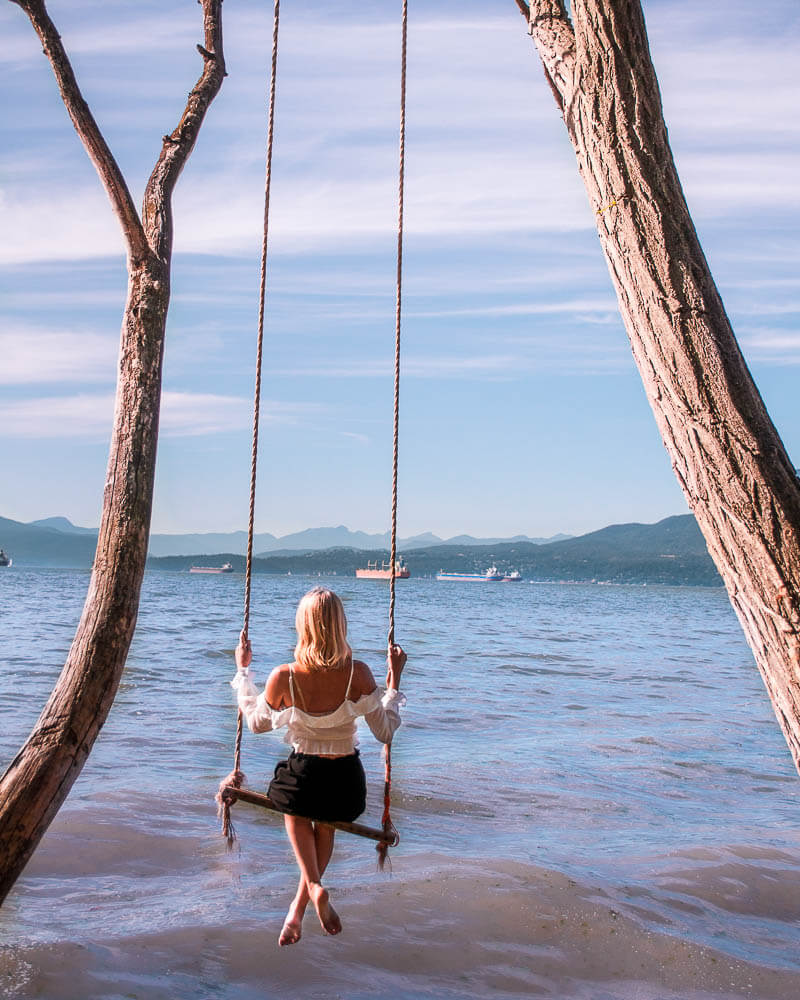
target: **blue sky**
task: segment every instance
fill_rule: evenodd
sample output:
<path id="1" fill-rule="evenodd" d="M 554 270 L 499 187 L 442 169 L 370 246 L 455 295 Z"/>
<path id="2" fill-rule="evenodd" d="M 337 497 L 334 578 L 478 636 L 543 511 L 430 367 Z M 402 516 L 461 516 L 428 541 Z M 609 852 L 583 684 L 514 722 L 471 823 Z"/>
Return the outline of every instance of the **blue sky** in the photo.
<path id="1" fill-rule="evenodd" d="M 616 521 L 651 521 L 686 510 L 635 370 L 573 154 L 514 0 L 410 0 L 405 269 L 399 531 L 487 535 L 581 533 Z M 389 514 L 400 1 L 282 4 L 266 354 L 257 529 L 278 534 L 331 523 L 373 532 L 386 529 Z M 88 527 L 98 523 L 112 413 L 118 336 L 126 284 L 121 238 L 99 182 L 70 125 L 29 22 L 16 5 L 0 4 L 0 52 L 4 98 L 0 118 L 0 515 L 26 521 L 60 513 Z M 644 7 L 675 157 L 697 228 L 745 354 L 791 456 L 800 465 L 800 278 L 798 254 L 800 115 L 800 11 L 795 0 L 754 4 L 748 0 L 646 0 Z M 153 525 L 156 531 L 232 530 L 246 525 L 271 5 L 229 0 L 224 6 L 227 77 L 176 192 L 174 272 Z M 195 0 L 53 0 L 48 4 L 90 104 L 138 201 L 165 132 L 172 130 L 199 69 L 200 17 Z"/>

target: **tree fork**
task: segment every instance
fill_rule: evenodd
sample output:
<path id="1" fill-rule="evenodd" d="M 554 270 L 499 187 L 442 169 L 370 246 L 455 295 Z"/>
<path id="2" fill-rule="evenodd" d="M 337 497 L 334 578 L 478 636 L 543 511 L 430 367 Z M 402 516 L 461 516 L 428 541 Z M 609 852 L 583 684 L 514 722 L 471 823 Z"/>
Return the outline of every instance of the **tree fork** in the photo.
<path id="1" fill-rule="evenodd" d="M 576 154 L 637 366 L 676 475 L 706 541 L 752 650 L 796 766 L 800 771 L 800 482 L 744 361 L 689 214 L 668 141 L 640 0 L 571 0 L 571 19 L 562 0 L 515 0 L 525 17 Z"/>
<path id="2" fill-rule="evenodd" d="M 28 15 L 50 62 L 67 111 L 101 179 L 122 228 L 127 247 L 129 283 L 122 327 L 115 413 L 97 549 L 86 602 L 65 666 L 32 732 L 0 781 L 0 903 L 4 900 L 76 780 L 113 703 L 135 627 L 148 542 L 155 469 L 165 328 L 169 302 L 172 237 L 171 199 L 176 182 L 194 146 L 199 129 L 225 75 L 220 0 L 201 0 L 204 26 L 203 71 L 190 95 L 178 126 L 165 140 L 146 188 L 141 219 L 135 210 L 125 181 L 79 89 L 63 45 L 42 0 L 12 0 Z"/>

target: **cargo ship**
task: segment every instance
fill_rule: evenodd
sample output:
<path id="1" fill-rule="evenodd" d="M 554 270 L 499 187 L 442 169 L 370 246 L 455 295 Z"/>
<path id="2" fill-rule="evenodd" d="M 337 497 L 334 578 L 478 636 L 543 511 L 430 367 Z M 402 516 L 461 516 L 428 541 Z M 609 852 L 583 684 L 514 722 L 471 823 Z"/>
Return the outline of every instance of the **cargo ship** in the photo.
<path id="1" fill-rule="evenodd" d="M 226 563 L 219 567 L 190 566 L 189 573 L 216 574 L 231 573 L 235 571 L 231 563 Z"/>
<path id="2" fill-rule="evenodd" d="M 436 577 L 437 581 L 471 582 L 475 581 L 482 582 L 503 582 L 506 578 L 505 574 L 492 565 L 483 574 L 477 573 L 464 573 L 439 571 Z"/>
<path id="3" fill-rule="evenodd" d="M 356 577 L 362 579 L 390 579 L 392 575 L 391 568 L 387 562 L 383 561 L 379 567 L 377 561 L 373 562 L 368 562 L 367 567 L 355 569 Z M 402 556 L 401 557 L 395 561 L 394 577 L 397 579 L 405 579 L 410 577 L 410 572 Z"/>
<path id="4" fill-rule="evenodd" d="M 0 549 L 0 567 L 8 567 L 12 566 L 13 562 L 12 558 L 7 555 L 1 547 Z"/>

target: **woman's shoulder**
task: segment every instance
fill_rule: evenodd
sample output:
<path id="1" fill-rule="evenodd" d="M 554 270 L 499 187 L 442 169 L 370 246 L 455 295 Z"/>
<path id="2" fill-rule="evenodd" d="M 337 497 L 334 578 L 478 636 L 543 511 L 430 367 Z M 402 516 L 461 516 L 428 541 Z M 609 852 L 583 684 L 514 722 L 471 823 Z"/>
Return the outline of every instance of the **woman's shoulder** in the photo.
<path id="1" fill-rule="evenodd" d="M 290 675 L 293 664 L 281 664 L 272 670 L 267 680 L 265 690 L 268 704 L 274 708 L 281 707 L 281 702 L 288 702 L 288 697 L 283 697 L 288 695 Z"/>
<path id="2" fill-rule="evenodd" d="M 368 665 L 362 661 L 353 659 L 353 681 L 351 689 L 351 698 L 355 695 L 354 701 L 363 695 L 372 693 L 376 688 L 376 683 L 373 675 Z"/>
<path id="3" fill-rule="evenodd" d="M 273 668 L 269 676 L 269 681 L 273 680 L 282 679 L 288 683 L 288 681 L 291 671 L 296 668 L 297 664 L 284 663 Z"/>

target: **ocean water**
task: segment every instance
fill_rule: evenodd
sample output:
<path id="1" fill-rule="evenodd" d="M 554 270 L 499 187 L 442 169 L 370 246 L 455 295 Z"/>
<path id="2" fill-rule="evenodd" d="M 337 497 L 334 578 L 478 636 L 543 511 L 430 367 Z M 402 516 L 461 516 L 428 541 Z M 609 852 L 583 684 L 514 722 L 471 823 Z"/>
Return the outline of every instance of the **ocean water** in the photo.
<path id="1" fill-rule="evenodd" d="M 228 681 L 241 618 L 242 577 L 151 573 L 145 578 L 139 624 L 116 703 L 80 778 L 0 914 L 0 996 L 18 998 L 320 998 L 537 997 L 648 1000 L 749 997 L 784 999 L 800 995 L 800 783 L 726 594 L 717 589 L 443 583 L 413 579 L 398 582 L 397 637 L 410 654 L 403 685 L 409 701 L 394 749 L 394 818 L 402 837 L 389 873 L 377 873 L 372 843 L 340 834 L 326 881 L 345 925 L 342 936 L 326 938 L 309 911 L 300 944 L 279 950 L 276 937 L 297 880 L 280 819 L 240 803 L 235 808 L 239 845 L 229 853 L 219 835 L 213 799 L 218 781 L 231 767 L 236 714 Z M 0 573 L 0 759 L 5 767 L 29 732 L 63 664 L 89 581 L 87 573 L 16 568 Z M 295 604 L 316 579 L 255 577 L 251 632 L 258 676 L 291 655 Z M 354 650 L 380 675 L 385 646 L 388 588 L 378 582 L 328 578 L 345 602 Z M 279 736 L 244 734 L 243 763 L 250 787 L 262 788 L 283 747 Z M 361 748 L 371 788 L 366 819 L 378 823 L 382 770 L 379 749 L 365 730 Z"/>

